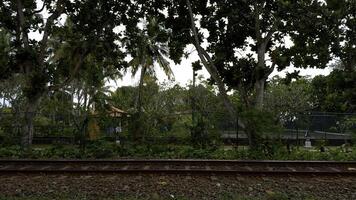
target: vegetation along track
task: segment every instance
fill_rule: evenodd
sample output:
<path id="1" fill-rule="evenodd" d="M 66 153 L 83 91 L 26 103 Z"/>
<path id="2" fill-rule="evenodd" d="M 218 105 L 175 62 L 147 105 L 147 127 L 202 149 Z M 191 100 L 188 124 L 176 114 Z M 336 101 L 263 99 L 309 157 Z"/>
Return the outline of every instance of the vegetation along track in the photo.
<path id="1" fill-rule="evenodd" d="M 118 160 L 22 160 L 0 160 L 0 174 L 17 173 L 153 173 L 194 174 L 204 173 L 209 174 L 295 174 L 338 175 L 356 175 L 356 162 L 317 161 L 249 161 L 227 160 L 182 160 L 178 159 L 168 160 L 136 160 L 132 159 Z"/>

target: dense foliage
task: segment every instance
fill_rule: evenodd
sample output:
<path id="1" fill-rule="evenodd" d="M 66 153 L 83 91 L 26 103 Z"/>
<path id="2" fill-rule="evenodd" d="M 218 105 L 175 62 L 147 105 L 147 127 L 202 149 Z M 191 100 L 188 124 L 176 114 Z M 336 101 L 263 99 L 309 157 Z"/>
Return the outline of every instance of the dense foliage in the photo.
<path id="1" fill-rule="evenodd" d="M 310 121 L 301 118 L 316 112 L 348 113 L 329 120 L 330 125 L 324 129 L 352 135 L 355 129 L 356 87 L 356 46 L 355 0 L 329 1 L 307 0 L 298 1 L 280 0 L 237 1 L 233 0 L 189 0 L 123 1 L 87 0 L 81 1 L 59 0 L 5 0 L 0 3 L 0 136 L 2 145 L 19 145 L 30 150 L 34 137 L 47 136 L 65 137 L 82 148 L 92 149 L 89 140 L 107 137 L 117 140 L 121 137 L 133 141 L 135 148 L 141 145 L 148 145 L 152 138 L 169 137 L 186 142 L 198 149 L 221 145 L 221 135 L 244 134 L 247 138 L 250 149 L 264 151 L 265 141 L 271 138 L 281 139 L 280 135 L 287 126 L 304 123 L 303 130 L 314 131 Z M 170 63 L 179 64 L 183 58 L 191 54 L 186 48 L 194 46 L 200 60 L 192 62 L 193 82 L 186 86 L 175 85 Z M 333 68 L 329 76 L 300 77 L 299 72 L 287 73 L 285 78 L 270 77 L 273 71 L 280 71 L 292 66 L 299 68 Z M 113 91 L 107 86 L 109 81 L 114 81 L 122 77 L 128 71 L 141 73 L 138 86 L 123 86 Z M 159 65 L 171 82 L 158 85 L 154 67 Z M 211 76 L 208 80 L 196 79 L 195 72 L 204 67 Z M 112 146 L 101 154 L 113 155 L 116 147 Z M 88 157 L 94 157 L 101 150 L 93 150 Z"/>

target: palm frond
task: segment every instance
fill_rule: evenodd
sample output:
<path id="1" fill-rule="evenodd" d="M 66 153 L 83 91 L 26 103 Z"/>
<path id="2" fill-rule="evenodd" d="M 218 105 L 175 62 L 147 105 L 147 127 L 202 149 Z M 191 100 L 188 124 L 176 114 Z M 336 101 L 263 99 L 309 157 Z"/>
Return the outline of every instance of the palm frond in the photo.
<path id="1" fill-rule="evenodd" d="M 171 79 L 175 77 L 174 76 L 172 69 L 171 69 L 169 61 L 162 55 L 160 54 L 158 54 L 158 58 L 157 60 L 160 66 L 163 70 L 167 76 L 169 78 L 167 79 Z"/>

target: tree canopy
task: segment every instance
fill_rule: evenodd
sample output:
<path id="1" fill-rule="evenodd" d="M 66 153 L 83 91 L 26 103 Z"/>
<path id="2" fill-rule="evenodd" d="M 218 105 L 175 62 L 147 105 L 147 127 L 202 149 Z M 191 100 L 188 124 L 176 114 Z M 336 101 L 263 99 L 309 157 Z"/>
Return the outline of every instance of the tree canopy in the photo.
<path id="1" fill-rule="evenodd" d="M 265 94 L 272 93 L 275 99 L 293 95 L 303 97 L 305 86 L 311 84 L 302 81 L 296 82 L 290 81 L 299 76 L 297 71 L 287 74 L 287 82 L 273 82 L 276 86 L 266 92 L 268 78 L 274 70 L 280 71 L 292 66 L 299 68 L 326 68 L 332 62 L 340 63 L 339 68 L 326 77 L 317 77 L 311 83 L 312 89 L 307 92 L 317 99 L 314 107 L 326 111 L 338 111 L 353 112 L 355 105 L 354 98 L 356 54 L 356 23 L 356 0 L 328 1 L 310 0 L 293 1 L 287 0 L 243 0 L 185 0 L 125 1 L 87 0 L 80 1 L 62 0 L 3 0 L 0 4 L 0 81 L 11 85 L 16 78 L 17 86 L 0 94 L 8 100 L 19 97 L 24 110 L 23 123 L 23 144 L 30 144 L 33 133 L 33 118 L 41 103 L 41 99 L 50 96 L 55 92 L 62 93 L 86 108 L 105 105 L 108 100 L 105 86 L 107 79 L 118 79 L 129 66 L 135 73 L 141 66 L 141 75 L 140 88 L 143 88 L 143 77 L 148 71 L 152 75 L 154 71 L 152 67 L 157 62 L 164 70 L 168 76 L 172 75 L 169 59 L 176 63 L 180 63 L 183 57 L 189 54 L 185 48 L 189 45 L 194 45 L 200 60 L 193 63 L 194 69 L 205 67 L 211 76 L 209 83 L 217 86 L 221 99 L 231 119 L 238 117 L 239 127 L 246 128 L 245 124 L 252 124 L 241 115 L 241 108 L 256 113 L 268 112 L 266 105 L 279 106 L 265 98 Z M 229 89 L 234 92 L 242 105 L 237 106 L 228 93 Z M 291 100 L 287 104 L 299 112 L 300 108 L 293 107 Z M 132 92 L 129 87 L 120 92 Z M 39 35 L 41 39 L 34 39 L 33 34 Z M 288 108 L 279 112 L 293 112 Z M 18 95 L 5 96 L 15 91 Z M 249 130 L 250 137 L 257 131 Z M 119 92 L 115 98 L 121 98 Z M 304 105 L 308 100 L 302 99 Z M 126 101 L 125 106 L 131 105 Z M 305 94 L 306 99 L 311 97 Z"/>

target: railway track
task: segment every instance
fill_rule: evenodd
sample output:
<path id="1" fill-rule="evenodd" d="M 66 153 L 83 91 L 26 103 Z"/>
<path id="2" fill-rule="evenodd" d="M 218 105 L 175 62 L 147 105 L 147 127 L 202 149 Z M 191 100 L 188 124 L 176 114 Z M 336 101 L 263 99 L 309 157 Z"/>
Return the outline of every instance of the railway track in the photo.
<path id="1" fill-rule="evenodd" d="M 134 160 L 128 159 L 126 160 L 0 160 L 0 174 L 19 173 L 152 173 L 195 174 L 280 174 L 313 174 L 320 175 L 324 174 L 335 175 L 356 175 L 356 162 L 341 162 L 319 161 L 248 161 L 226 160 L 182 160 L 178 159 L 168 160 Z"/>

